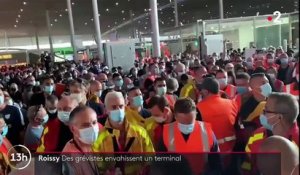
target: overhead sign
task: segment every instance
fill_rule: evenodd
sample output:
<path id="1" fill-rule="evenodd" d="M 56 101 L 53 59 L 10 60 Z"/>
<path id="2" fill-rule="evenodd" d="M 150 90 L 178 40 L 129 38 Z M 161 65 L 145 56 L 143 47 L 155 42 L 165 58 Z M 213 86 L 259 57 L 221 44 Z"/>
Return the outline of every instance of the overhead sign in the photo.
<path id="1" fill-rule="evenodd" d="M 12 55 L 10 54 L 6 54 L 4 55 L 0 55 L 0 60 L 3 60 L 12 59 Z"/>

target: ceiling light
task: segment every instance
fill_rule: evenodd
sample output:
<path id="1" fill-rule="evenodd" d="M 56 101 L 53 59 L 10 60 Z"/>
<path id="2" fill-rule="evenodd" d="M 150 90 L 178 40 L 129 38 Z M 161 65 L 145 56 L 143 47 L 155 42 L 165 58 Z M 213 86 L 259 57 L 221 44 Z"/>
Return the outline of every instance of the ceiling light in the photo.
<path id="1" fill-rule="evenodd" d="M 120 4 L 117 2 L 114 4 L 117 6 Z"/>
<path id="2" fill-rule="evenodd" d="M 23 1 L 23 5 L 27 5 L 27 2 L 25 1 Z"/>
<path id="3" fill-rule="evenodd" d="M 52 26 L 53 26 L 53 24 L 49 24 Z"/>
<path id="4" fill-rule="evenodd" d="M 86 23 L 85 21 L 85 25 L 88 25 L 87 21 Z"/>
<path id="5" fill-rule="evenodd" d="M 62 17 L 62 14 L 58 15 L 61 17 Z"/>
<path id="6" fill-rule="evenodd" d="M 15 28 L 17 28 L 17 25 L 14 25 Z"/>
<path id="7" fill-rule="evenodd" d="M 72 5 L 75 5 L 74 1 L 73 3 L 72 1 Z"/>
<path id="8" fill-rule="evenodd" d="M 127 19 L 123 18 L 124 21 Z"/>
<path id="9" fill-rule="evenodd" d="M 109 12 L 109 9 L 107 7 L 106 11 Z"/>
<path id="10" fill-rule="evenodd" d="M 20 9 L 20 12 L 23 12 L 23 9 Z"/>
<path id="11" fill-rule="evenodd" d="M 55 19 L 53 20 L 56 22 L 59 20 Z"/>
<path id="12" fill-rule="evenodd" d="M 18 15 L 19 18 L 21 18 L 21 15 Z"/>
<path id="13" fill-rule="evenodd" d="M 93 18 L 91 18 L 91 21 L 93 21 Z"/>
<path id="14" fill-rule="evenodd" d="M 109 28 L 110 28 L 110 25 L 106 26 Z"/>
<path id="15" fill-rule="evenodd" d="M 65 9 L 66 13 L 68 10 L 69 9 Z"/>
<path id="16" fill-rule="evenodd" d="M 124 13 L 126 11 L 122 10 L 121 13 Z"/>

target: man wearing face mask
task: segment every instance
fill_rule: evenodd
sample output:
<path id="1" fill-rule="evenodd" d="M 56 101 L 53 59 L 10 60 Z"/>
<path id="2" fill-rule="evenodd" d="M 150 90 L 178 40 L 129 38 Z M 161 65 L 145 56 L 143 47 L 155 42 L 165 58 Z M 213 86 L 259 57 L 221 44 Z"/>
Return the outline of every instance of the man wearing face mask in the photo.
<path id="1" fill-rule="evenodd" d="M 46 97 L 52 95 L 52 94 L 54 91 L 54 80 L 50 77 L 48 76 L 43 79 L 43 83 L 42 86 L 43 92 L 35 94 L 33 94 L 31 98 L 29 103 L 31 107 L 32 106 L 39 105 L 43 105 L 43 106 L 45 105 L 45 101 Z"/>
<path id="2" fill-rule="evenodd" d="M 40 106 L 32 106 L 28 109 L 27 114 L 27 116 L 29 120 L 29 124 L 27 127 L 25 135 L 24 144 L 30 151 L 35 152 L 36 148 L 37 148 L 44 129 L 44 125 L 48 122 L 49 118 L 49 116 L 44 108 L 45 107 L 38 105 Z"/>
<path id="3" fill-rule="evenodd" d="M 276 69 L 276 68 L 279 66 L 275 64 L 275 62 L 274 55 L 272 53 L 268 53 L 266 56 L 265 65 L 264 67 L 267 69 L 272 67 Z"/>
<path id="4" fill-rule="evenodd" d="M 62 151 L 66 143 L 71 139 L 72 139 L 72 134 L 68 126 L 70 114 L 72 110 L 78 106 L 78 102 L 74 99 L 68 96 L 63 96 L 59 101 L 57 105 L 57 111 L 58 109 L 57 117 L 54 121 L 50 123 L 50 122 L 45 125 L 43 133 L 41 138 L 39 147 L 37 148 L 37 152 L 58 152 Z"/>
<path id="5" fill-rule="evenodd" d="M 297 123 L 297 118 L 299 114 L 299 105 L 297 99 L 293 96 L 289 94 L 283 93 L 272 93 L 267 100 L 267 102 L 263 114 L 260 115 L 260 122 L 262 126 L 261 128 L 257 129 L 254 133 L 249 139 L 248 143 L 245 150 L 248 152 L 257 152 L 260 146 L 264 139 L 273 135 L 276 135 L 284 137 L 295 143 L 299 146 L 299 129 Z M 254 142 L 254 138 L 257 138 Z"/>
<path id="6" fill-rule="evenodd" d="M 7 139 L 14 145 L 21 144 L 24 142 L 20 140 L 22 139 L 24 133 L 23 133 L 25 125 L 25 123 L 23 115 L 19 108 L 15 107 L 16 106 L 7 105 L 5 102 L 5 97 L 3 92 L 0 88 L 0 117 L 1 115 L 4 119 L 6 124 L 7 124 L 9 131 L 7 135 Z"/>
<path id="7" fill-rule="evenodd" d="M 205 152 L 218 152 L 219 150 L 218 144 L 216 138 L 210 125 L 204 122 L 196 121 L 196 106 L 194 102 L 189 98 L 182 98 L 177 100 L 175 104 L 174 113 L 176 121 L 172 123 L 163 125 L 162 139 L 160 139 L 158 152 L 175 152 L 179 153 L 198 152 L 198 153 Z M 204 172 L 204 168 L 205 160 L 201 157 L 200 159 L 190 161 L 191 166 L 196 175 Z M 213 161 L 212 164 L 217 163 L 217 161 Z M 210 167 L 216 167 L 214 166 L 210 164 Z M 208 158 L 210 160 L 214 160 L 209 158 Z"/>
<path id="8" fill-rule="evenodd" d="M 113 77 L 113 81 L 115 86 L 114 90 L 115 88 L 115 91 L 122 91 L 122 86 L 123 88 L 124 81 L 122 77 L 119 73 L 114 73 L 112 79 Z"/>
<path id="9" fill-rule="evenodd" d="M 249 92 L 249 86 L 250 76 L 246 73 L 240 73 L 236 75 L 236 82 L 237 94 L 239 95 Z"/>
<path id="10" fill-rule="evenodd" d="M 159 96 L 154 96 L 149 100 L 149 104 L 148 106 L 152 116 L 151 117 L 146 119 L 145 124 L 145 129 L 147 130 L 156 150 L 158 149 L 160 139 L 162 138 L 163 125 L 167 123 L 169 123 L 173 121 L 172 113 L 170 108 L 169 107 L 168 102 L 165 97 Z"/>
<path id="11" fill-rule="evenodd" d="M 127 152 L 131 153 L 154 152 L 154 149 L 150 138 L 144 128 L 140 126 L 135 124 L 129 123 L 125 114 L 125 100 L 122 93 L 113 91 L 107 94 L 105 100 L 105 105 L 107 112 L 109 116 L 105 124 L 104 130 L 100 132 L 97 140 L 93 146 L 93 151 L 98 152 Z M 124 174 L 132 175 L 137 174 L 140 168 L 135 162 L 129 166 L 125 166 L 123 162 L 118 162 L 113 165 L 116 168 L 120 168 L 121 172 Z M 113 162 L 110 163 L 113 164 Z"/>
<path id="12" fill-rule="evenodd" d="M 54 95 L 50 95 L 52 96 L 48 96 L 46 99 L 45 108 L 49 117 L 48 125 L 49 123 L 49 122 L 53 122 L 55 118 L 56 120 L 57 116 L 57 110 L 58 98 Z"/>
<path id="13" fill-rule="evenodd" d="M 232 84 L 228 84 L 228 77 L 227 72 L 221 69 L 222 70 L 218 70 L 216 74 L 216 78 L 218 81 L 220 86 L 220 90 L 224 91 L 229 98 L 232 99 L 236 96 L 237 92 L 237 88 L 233 85 Z"/>
<path id="14" fill-rule="evenodd" d="M 263 112 L 268 96 L 272 93 L 272 88 L 267 78 L 264 73 L 256 73 L 251 75 L 250 84 L 251 91 L 237 96 L 235 100 L 238 106 L 239 112 L 238 117 L 236 123 L 237 134 L 237 138 L 236 146 L 234 151 L 244 151 L 247 142 L 254 130 L 261 126 L 259 121 L 259 117 Z"/>
<path id="15" fill-rule="evenodd" d="M 299 129 L 297 123 L 297 118 L 299 114 L 299 106 L 298 102 L 296 98 L 289 94 L 283 93 L 272 93 L 267 100 L 267 102 L 263 114 L 260 115 L 260 122 L 262 126 L 261 128 L 257 129 L 249 139 L 246 147 L 245 151 L 249 153 L 254 153 L 259 152 L 259 149 L 262 144 L 268 137 L 275 136 L 281 136 L 289 140 L 299 146 Z M 243 168 L 248 171 L 255 171 L 254 167 Z"/>
<path id="16" fill-rule="evenodd" d="M 98 138 L 99 132 L 102 127 L 97 121 L 97 116 L 93 109 L 86 106 L 79 106 L 72 111 L 70 115 L 69 128 L 73 134 L 73 138 L 66 144 L 62 152 L 71 153 L 69 152 L 75 153 L 79 153 L 82 155 L 75 154 L 70 155 L 75 159 L 79 156 L 85 156 L 84 153 L 88 153 L 92 152 L 92 145 L 96 140 Z M 93 161 L 84 161 L 79 164 L 74 162 L 67 162 L 67 168 L 71 174 L 77 175 L 88 174 L 99 175 L 99 171 L 95 162 Z"/>
<path id="17" fill-rule="evenodd" d="M 141 126 L 144 126 L 145 120 L 147 118 L 151 116 L 151 115 L 147 110 L 143 108 L 144 101 L 143 98 L 142 93 L 139 88 L 133 87 L 128 92 L 128 98 L 127 96 L 128 101 L 128 105 L 125 109 L 125 113 L 127 117 L 127 120 L 131 123 L 137 124 Z"/>
<path id="18" fill-rule="evenodd" d="M 233 147 L 235 143 L 236 138 L 234 126 L 238 111 L 237 105 L 234 101 L 227 99 L 222 98 L 220 94 L 220 88 L 218 83 L 215 78 L 205 78 L 203 82 L 201 92 L 203 100 L 197 104 L 197 108 L 201 116 L 201 121 L 211 124 L 213 130 L 216 135 L 221 152 L 232 152 Z"/>
<path id="19" fill-rule="evenodd" d="M 280 66 L 278 70 L 278 73 L 277 78 L 282 81 L 285 83 L 283 84 L 288 84 L 292 82 L 292 77 L 293 69 L 289 64 L 289 62 L 288 55 L 284 53 L 279 56 Z"/>
<path id="20" fill-rule="evenodd" d="M 74 99 L 81 105 L 86 105 L 87 103 L 86 91 L 85 87 L 82 82 L 76 81 L 78 80 L 73 80 L 69 85 L 70 93 L 70 97 Z"/>

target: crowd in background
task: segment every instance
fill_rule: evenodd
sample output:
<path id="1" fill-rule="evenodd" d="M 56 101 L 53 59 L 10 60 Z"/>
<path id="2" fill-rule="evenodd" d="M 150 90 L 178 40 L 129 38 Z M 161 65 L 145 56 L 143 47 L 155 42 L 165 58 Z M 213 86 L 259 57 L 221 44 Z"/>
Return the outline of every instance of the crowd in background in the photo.
<path id="1" fill-rule="evenodd" d="M 252 152 L 267 151 L 271 143 L 273 151 L 282 151 L 277 145 L 289 145 L 292 150 L 289 142 L 299 145 L 299 132 L 297 120 L 299 113 L 299 56 L 291 51 L 286 52 L 281 48 L 270 47 L 256 52 L 252 57 L 245 58 L 245 50 L 229 50 L 224 54 L 214 54 L 206 56 L 202 59 L 197 55 L 187 52 L 163 58 L 138 58 L 130 70 L 124 70 L 121 65 L 110 69 L 99 59 L 54 63 L 49 60 L 40 64 L 19 67 L 7 66 L 1 67 L 0 82 L 0 137 L 0 151 L 3 155 L 1 167 L 4 174 L 11 171 L 5 155 L 11 146 L 21 144 L 27 146 L 31 152 L 167 152 L 187 153 L 192 152 Z M 238 158 L 215 157 L 211 156 L 206 166 L 200 167 L 199 172 L 212 172 L 222 174 L 252 174 L 264 170 L 267 165 L 261 167 L 262 162 L 258 162 L 248 157 Z M 92 165 L 83 163 L 84 170 L 79 167 L 70 165 L 69 171 L 75 170 L 76 174 L 101 174 L 101 169 L 107 165 Z M 287 161 L 296 154 L 291 150 L 291 155 L 284 158 L 291 166 L 280 169 L 289 173 L 297 173 L 297 163 Z M 126 174 L 136 174 L 134 165 L 127 169 L 118 164 L 118 170 Z M 217 159 L 229 160 L 219 164 Z M 275 138 L 279 136 L 284 138 Z"/>

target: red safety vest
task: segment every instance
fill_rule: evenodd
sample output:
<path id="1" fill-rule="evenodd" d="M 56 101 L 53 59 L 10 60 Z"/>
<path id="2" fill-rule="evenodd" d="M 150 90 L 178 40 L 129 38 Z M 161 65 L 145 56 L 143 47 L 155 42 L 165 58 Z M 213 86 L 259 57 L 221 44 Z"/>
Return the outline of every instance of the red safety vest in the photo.
<path id="1" fill-rule="evenodd" d="M 236 96 L 237 92 L 237 90 L 236 86 L 229 84 L 228 84 L 225 90 L 225 92 L 230 99 L 232 99 Z"/>
<path id="2" fill-rule="evenodd" d="M 284 86 L 283 91 L 284 92 L 285 92 L 294 96 L 299 100 L 299 89 L 296 89 L 295 91 L 294 86 L 296 86 L 295 82 Z"/>
<path id="3" fill-rule="evenodd" d="M 165 97 L 166 98 L 168 102 L 170 107 L 172 108 L 170 109 L 174 109 L 174 107 L 176 100 L 175 96 L 170 94 L 166 94 Z"/>

